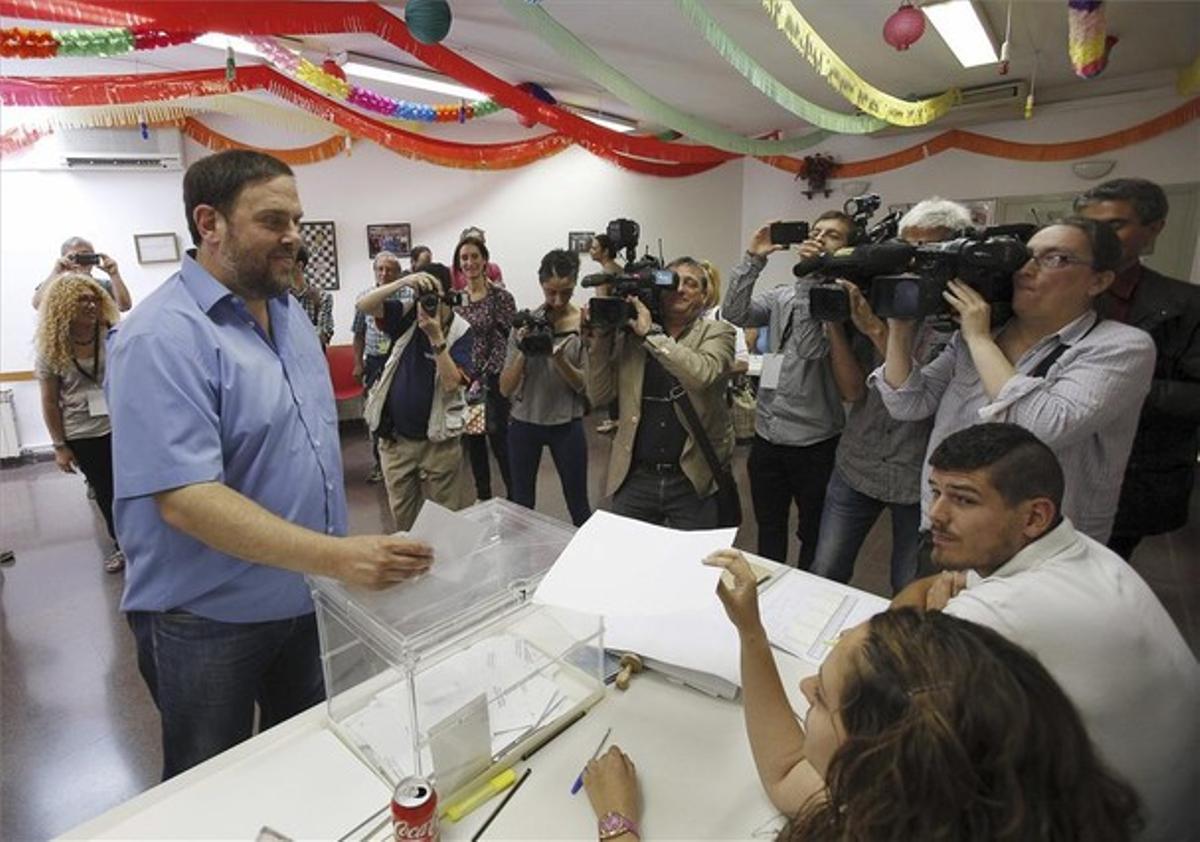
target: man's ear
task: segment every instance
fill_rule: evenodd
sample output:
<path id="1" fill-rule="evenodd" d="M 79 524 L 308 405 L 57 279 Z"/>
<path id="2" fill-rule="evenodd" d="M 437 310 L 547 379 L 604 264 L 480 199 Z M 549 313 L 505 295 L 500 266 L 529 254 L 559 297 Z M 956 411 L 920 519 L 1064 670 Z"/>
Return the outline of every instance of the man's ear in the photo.
<path id="1" fill-rule="evenodd" d="M 1023 513 L 1023 534 L 1030 541 L 1036 540 L 1049 531 L 1057 519 L 1058 513 L 1054 503 L 1049 497 L 1036 497 L 1022 503 Z"/>
<path id="2" fill-rule="evenodd" d="M 201 236 L 202 241 L 209 241 L 218 236 L 221 225 L 221 215 L 214 206 L 199 204 L 193 210 L 193 220 Z"/>
<path id="3" fill-rule="evenodd" d="M 1088 291 L 1089 296 L 1093 297 L 1097 297 L 1104 293 L 1115 280 L 1116 276 L 1115 272 L 1108 270 L 1096 274 L 1095 278 L 1089 286 Z"/>

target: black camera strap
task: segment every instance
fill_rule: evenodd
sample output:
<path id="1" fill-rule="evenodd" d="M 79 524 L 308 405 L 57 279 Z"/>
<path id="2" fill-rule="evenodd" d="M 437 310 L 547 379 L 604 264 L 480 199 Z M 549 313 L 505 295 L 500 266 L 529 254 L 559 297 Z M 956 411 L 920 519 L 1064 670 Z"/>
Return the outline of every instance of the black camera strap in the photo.
<path id="1" fill-rule="evenodd" d="M 1044 378 L 1053 365 L 1071 345 L 1065 344 L 1060 341 L 1054 349 L 1042 359 L 1029 375 L 1031 377 Z M 1096 327 L 1102 321 L 1098 316 L 1092 325 L 1072 344 L 1076 344 L 1086 338 Z"/>

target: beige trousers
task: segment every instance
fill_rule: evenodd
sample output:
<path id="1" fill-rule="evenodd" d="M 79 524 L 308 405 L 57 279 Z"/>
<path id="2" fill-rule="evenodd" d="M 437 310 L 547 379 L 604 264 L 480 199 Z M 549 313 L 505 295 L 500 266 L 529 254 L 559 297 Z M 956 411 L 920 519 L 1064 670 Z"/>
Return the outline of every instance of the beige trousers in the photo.
<path id="1" fill-rule="evenodd" d="M 430 499 L 452 510 L 464 508 L 469 502 L 466 463 L 460 441 L 456 438 L 440 442 L 407 439 L 402 437 L 392 440 L 380 437 L 379 442 L 380 463 L 396 530 L 405 531 L 411 529 L 424 499 Z"/>

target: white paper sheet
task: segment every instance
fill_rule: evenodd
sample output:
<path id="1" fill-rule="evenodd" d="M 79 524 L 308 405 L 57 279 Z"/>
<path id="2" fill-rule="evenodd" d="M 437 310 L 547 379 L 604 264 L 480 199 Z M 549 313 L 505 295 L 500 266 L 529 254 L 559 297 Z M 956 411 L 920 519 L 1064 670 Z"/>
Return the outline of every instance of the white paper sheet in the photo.
<path id="1" fill-rule="evenodd" d="M 760 613 L 769 641 L 774 645 L 798 657 L 815 664 L 822 662 L 841 633 L 889 607 L 887 600 L 860 592 L 846 586 L 797 570 L 789 570 L 767 589 L 760 599 Z"/>
<path id="2" fill-rule="evenodd" d="M 537 602 L 607 617 L 618 615 L 641 618 L 706 610 L 716 602 L 715 591 L 721 570 L 700 564 L 714 550 L 730 547 L 737 532 L 734 528 L 686 532 L 657 526 L 598 510 L 578 531 L 541 583 L 534 597 Z"/>
<path id="3" fill-rule="evenodd" d="M 699 610 L 651 617 L 636 617 L 616 615 L 605 619 L 605 648 L 620 651 L 631 651 L 656 660 L 715 675 L 740 687 L 740 645 L 736 630 L 727 617 L 714 590 L 709 595 L 710 605 Z"/>
<path id="4" fill-rule="evenodd" d="M 433 548 L 435 569 L 439 576 L 457 581 L 469 571 L 469 565 L 460 565 L 479 545 L 488 529 L 486 523 L 475 521 L 427 499 L 407 535 L 412 538 L 423 541 Z"/>

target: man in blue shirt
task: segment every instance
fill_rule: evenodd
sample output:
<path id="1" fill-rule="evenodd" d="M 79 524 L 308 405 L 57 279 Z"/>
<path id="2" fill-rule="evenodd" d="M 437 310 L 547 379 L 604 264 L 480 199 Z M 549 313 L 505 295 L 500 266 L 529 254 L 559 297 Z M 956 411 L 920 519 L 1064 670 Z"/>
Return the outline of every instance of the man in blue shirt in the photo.
<path id="1" fill-rule="evenodd" d="M 378 589 L 425 571 L 432 561 L 429 547 L 400 537 L 346 536 L 346 506 L 335 408 L 327 364 L 304 310 L 287 293 L 301 240 L 298 225 L 302 210 L 290 168 L 272 157 L 251 151 L 228 151 L 195 162 L 184 176 L 184 202 L 195 250 L 185 257 L 180 271 L 153 293 L 111 338 L 106 384 L 113 428 L 116 527 L 128 560 L 123 606 L 137 642 L 139 666 L 163 719 L 164 778 L 171 777 L 251 736 L 256 702 L 264 729 L 323 700 L 324 693 L 313 607 L 303 574 L 323 575 Z"/>

